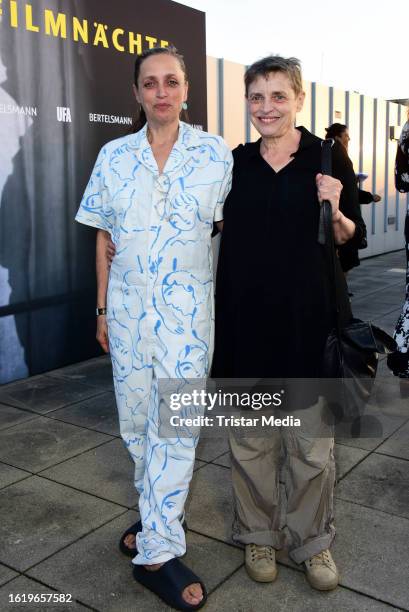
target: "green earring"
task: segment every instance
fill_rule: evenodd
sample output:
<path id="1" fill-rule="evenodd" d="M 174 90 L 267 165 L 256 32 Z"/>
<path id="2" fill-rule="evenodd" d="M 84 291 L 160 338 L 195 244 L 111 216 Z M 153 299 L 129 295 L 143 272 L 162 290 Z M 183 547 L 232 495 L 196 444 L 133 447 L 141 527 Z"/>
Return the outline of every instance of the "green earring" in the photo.
<path id="1" fill-rule="evenodd" d="M 186 101 L 182 103 L 182 108 L 183 110 L 187 110 L 188 109 L 188 105 Z"/>

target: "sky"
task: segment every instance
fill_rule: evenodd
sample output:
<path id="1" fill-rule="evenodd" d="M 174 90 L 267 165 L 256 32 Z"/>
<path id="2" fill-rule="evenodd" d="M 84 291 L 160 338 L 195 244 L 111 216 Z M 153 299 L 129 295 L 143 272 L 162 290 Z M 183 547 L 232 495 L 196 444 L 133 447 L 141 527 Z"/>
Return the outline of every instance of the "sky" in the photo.
<path id="1" fill-rule="evenodd" d="M 288 2 L 282 0 L 179 0 L 179 3 L 204 11 L 206 16 L 207 55 L 219 57 L 246 65 L 270 53 L 299 57 L 302 63 L 304 78 L 344 90 L 356 91 L 370 96 L 391 99 L 409 98 L 409 0 L 337 0 L 292 0 Z"/>

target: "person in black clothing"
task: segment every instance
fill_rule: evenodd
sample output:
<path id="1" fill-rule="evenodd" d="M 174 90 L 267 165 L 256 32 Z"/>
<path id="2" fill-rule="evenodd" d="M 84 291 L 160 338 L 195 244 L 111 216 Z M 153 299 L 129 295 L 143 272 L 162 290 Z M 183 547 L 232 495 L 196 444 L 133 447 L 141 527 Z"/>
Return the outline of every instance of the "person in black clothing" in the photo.
<path id="1" fill-rule="evenodd" d="M 232 189 L 225 202 L 216 284 L 216 334 L 212 376 L 220 378 L 319 378 L 325 342 L 334 322 L 324 248 L 318 241 L 320 201 L 327 199 L 332 203 L 334 236 L 337 244 L 350 240 L 358 244 L 363 235 L 364 225 L 360 213 L 355 175 L 344 147 L 336 142 L 333 147 L 333 178 L 321 174 L 321 140 L 303 127 L 295 127 L 295 118 L 304 101 L 300 63 L 295 59 L 270 56 L 250 66 L 245 73 L 246 96 L 251 120 L 261 137 L 257 142 L 240 145 L 233 151 L 234 163 Z M 300 410 L 302 423 L 318 421 L 318 434 L 309 435 L 301 428 L 272 428 L 262 437 L 254 438 L 230 436 L 233 487 L 235 502 L 234 540 L 245 545 L 246 570 L 253 579 L 264 583 L 276 578 L 275 550 L 283 546 L 283 530 L 280 523 L 279 478 L 279 457 L 282 443 L 286 452 L 286 526 L 290 536 L 290 557 L 298 563 L 305 563 L 306 576 L 311 586 L 325 591 L 338 585 L 338 572 L 329 550 L 335 532 L 333 524 L 333 492 L 335 473 L 333 432 L 324 429 L 325 406 L 319 400 L 316 405 Z"/>
<path id="2" fill-rule="evenodd" d="M 340 259 L 341 267 L 346 275 L 352 268 L 360 265 L 358 250 L 363 249 L 367 247 L 366 228 L 365 229 L 365 233 L 360 244 L 348 243 L 341 245 L 338 249 L 338 254 Z M 348 128 L 345 124 L 335 123 L 328 128 L 326 128 L 326 138 L 331 138 L 337 140 L 348 152 L 348 146 L 350 139 Z M 361 189 L 358 183 L 358 197 L 360 205 L 368 204 L 373 202 L 378 203 L 382 198 L 378 195 Z M 359 176 L 358 179 L 359 184 Z"/>

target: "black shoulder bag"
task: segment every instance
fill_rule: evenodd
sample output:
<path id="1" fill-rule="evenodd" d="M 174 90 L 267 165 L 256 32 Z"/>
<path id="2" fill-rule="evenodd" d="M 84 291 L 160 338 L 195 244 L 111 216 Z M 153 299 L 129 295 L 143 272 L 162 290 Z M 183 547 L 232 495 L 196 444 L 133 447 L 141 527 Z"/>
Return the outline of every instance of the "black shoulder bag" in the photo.
<path id="1" fill-rule="evenodd" d="M 396 344 L 393 338 L 384 331 L 370 323 L 353 317 L 349 302 L 346 282 L 342 273 L 335 247 L 332 223 L 332 208 L 329 201 L 324 201 L 321 205 L 318 240 L 325 250 L 330 285 L 331 301 L 334 314 L 335 325 L 327 339 L 324 353 L 323 370 L 324 378 L 342 379 L 342 397 L 339 402 L 342 412 L 338 416 L 347 421 L 353 420 L 362 415 L 363 409 L 370 397 L 377 370 L 379 353 L 388 353 L 395 350 Z M 332 167 L 331 150 L 334 140 L 329 139 L 322 141 L 322 173 L 332 176 Z"/>

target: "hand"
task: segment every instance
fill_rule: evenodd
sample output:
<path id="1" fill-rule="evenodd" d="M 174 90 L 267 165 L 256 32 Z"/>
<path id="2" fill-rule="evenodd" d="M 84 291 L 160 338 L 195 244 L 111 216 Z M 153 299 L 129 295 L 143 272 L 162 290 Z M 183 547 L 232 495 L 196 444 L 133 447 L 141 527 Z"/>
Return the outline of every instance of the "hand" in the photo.
<path id="1" fill-rule="evenodd" d="M 373 198 L 373 202 L 377 203 L 377 202 L 381 201 L 381 196 L 377 195 L 379 194 L 374 194 Z"/>
<path id="2" fill-rule="evenodd" d="M 116 253 L 116 248 L 114 244 L 110 238 L 106 240 L 106 254 L 109 266 L 111 265 Z"/>
<path id="3" fill-rule="evenodd" d="M 108 328 L 107 325 L 106 315 L 97 315 L 97 329 L 96 338 L 98 342 L 104 351 L 104 352 L 108 353 L 109 351 Z"/>
<path id="4" fill-rule="evenodd" d="M 316 179 L 318 198 L 320 203 L 325 200 L 328 200 L 331 204 L 332 208 L 333 218 L 336 219 L 340 217 L 339 204 L 340 196 L 342 189 L 342 184 L 339 180 L 327 175 L 317 174 Z"/>

